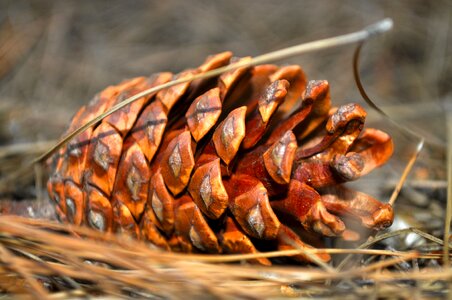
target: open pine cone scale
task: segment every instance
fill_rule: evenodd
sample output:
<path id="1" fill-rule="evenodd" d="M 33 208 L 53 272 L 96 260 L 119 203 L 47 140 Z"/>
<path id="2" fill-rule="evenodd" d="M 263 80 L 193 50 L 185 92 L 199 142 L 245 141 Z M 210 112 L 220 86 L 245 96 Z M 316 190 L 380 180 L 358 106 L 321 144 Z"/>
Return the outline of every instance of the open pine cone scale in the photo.
<path id="1" fill-rule="evenodd" d="M 328 81 L 319 80 L 307 81 L 300 66 L 261 65 L 233 70 L 213 79 L 201 79 L 177 85 L 142 98 L 107 117 L 96 126 L 81 133 L 49 161 L 53 173 L 48 182 L 48 190 L 61 220 L 79 225 L 84 224 L 105 232 L 123 231 L 167 250 L 216 253 L 257 253 L 257 240 L 266 240 L 277 249 L 310 248 L 296 234 L 301 229 L 327 236 L 348 236 L 349 231 L 341 219 L 343 215 L 352 216 L 365 227 L 378 230 L 391 225 L 393 218 L 392 207 L 365 194 L 345 188 L 342 183 L 357 179 L 385 163 L 394 151 L 391 137 L 380 130 L 364 127 L 366 112 L 359 104 L 349 104 L 334 108 L 331 104 Z M 115 86 L 108 87 L 97 95 L 74 116 L 68 130 L 72 131 L 117 103 L 148 88 L 227 65 L 234 60 L 230 51 L 209 57 L 199 68 L 174 75 L 166 72 L 127 80 Z M 271 264 L 267 259 L 255 259 L 260 264 Z M 329 255 L 319 254 L 320 260 L 329 261 Z M 297 228 L 286 218 L 296 219 Z M 309 260 L 306 256 L 300 255 L 296 259 Z"/>

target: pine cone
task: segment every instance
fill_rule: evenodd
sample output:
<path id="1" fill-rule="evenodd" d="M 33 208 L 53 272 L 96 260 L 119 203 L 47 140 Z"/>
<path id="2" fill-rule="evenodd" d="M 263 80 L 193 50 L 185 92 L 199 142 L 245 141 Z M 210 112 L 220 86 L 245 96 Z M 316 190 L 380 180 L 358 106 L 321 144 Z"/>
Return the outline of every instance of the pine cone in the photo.
<path id="1" fill-rule="evenodd" d="M 379 229 L 389 226 L 393 219 L 392 208 L 362 193 L 345 188 L 341 183 L 359 178 L 387 161 L 393 152 L 392 139 L 385 133 L 375 129 L 363 129 L 366 113 L 359 104 L 348 104 L 335 108 L 331 107 L 328 81 L 308 81 L 299 66 L 260 65 L 255 67 L 240 68 L 212 79 L 201 79 L 177 85 L 142 98 L 107 117 L 100 124 L 81 133 L 51 159 L 52 174 L 48 182 L 48 190 L 61 220 L 78 225 L 84 224 L 101 231 L 112 232 L 122 231 L 166 249 L 191 252 L 226 253 L 256 253 L 263 243 L 267 249 L 309 248 L 296 233 L 302 229 L 316 233 L 320 236 L 351 236 L 339 216 L 346 214 L 359 220 L 366 228 Z M 75 114 L 68 131 L 73 130 L 125 99 L 151 87 L 227 65 L 232 60 L 230 51 L 209 57 L 200 67 L 177 74 L 162 73 L 131 79 L 105 89 Z M 256 259 L 257 263 L 270 264 L 267 259 Z M 301 254 L 297 259 L 310 260 Z M 326 261 L 329 255 L 318 255 Z"/>

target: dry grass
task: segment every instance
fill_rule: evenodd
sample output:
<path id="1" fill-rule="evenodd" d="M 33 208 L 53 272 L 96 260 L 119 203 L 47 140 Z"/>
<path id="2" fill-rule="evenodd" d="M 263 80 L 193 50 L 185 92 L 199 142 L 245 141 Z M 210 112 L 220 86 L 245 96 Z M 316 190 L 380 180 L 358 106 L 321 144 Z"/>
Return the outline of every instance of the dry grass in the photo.
<path id="1" fill-rule="evenodd" d="M 286 266 L 260 267 L 225 263 L 242 261 L 253 255 L 190 255 L 161 252 L 135 240 L 122 236 L 107 235 L 85 228 L 11 216 L 0 216 L 0 250 L 2 263 L 0 267 L 0 286 L 5 292 L 20 296 L 33 296 L 41 299 L 50 298 L 93 296 L 160 298 L 176 299 L 185 297 L 218 298 L 239 297 L 249 299 L 275 298 L 296 296 L 300 297 L 320 297 L 352 295 L 363 297 L 378 296 L 383 297 L 396 293 L 402 297 L 416 293 L 420 295 L 445 295 L 447 281 L 452 280 L 452 270 L 427 265 L 431 261 L 440 259 L 441 255 L 430 251 L 391 251 L 366 249 L 378 241 L 403 236 L 414 232 L 441 242 L 421 231 L 410 229 L 377 236 L 373 242 L 367 243 L 356 249 L 329 249 L 311 250 L 312 253 L 325 252 L 335 255 L 351 253 L 350 259 L 356 266 L 343 269 L 339 267 L 327 271 L 314 267 Z M 261 256 L 272 257 L 297 255 L 298 250 L 280 252 L 262 253 Z M 406 268 L 413 263 L 417 268 Z M 413 290 L 399 293 L 404 288 Z M 362 254 L 366 260 L 359 259 Z"/>

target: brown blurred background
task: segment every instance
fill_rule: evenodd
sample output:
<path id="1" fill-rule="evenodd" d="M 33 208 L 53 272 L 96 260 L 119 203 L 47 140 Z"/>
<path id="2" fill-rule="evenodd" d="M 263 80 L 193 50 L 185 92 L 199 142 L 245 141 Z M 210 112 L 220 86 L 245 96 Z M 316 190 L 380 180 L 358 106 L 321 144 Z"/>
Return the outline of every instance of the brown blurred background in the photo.
<path id="1" fill-rule="evenodd" d="M 451 1 L 445 0 L 426 1 L 414 0 L 397 1 L 273 0 L 252 1 L 248 0 L 198 1 L 175 0 L 163 1 L 50 1 L 2 0 L 0 4 L 0 146 L 57 139 L 65 129 L 72 115 L 98 91 L 125 78 L 167 70 L 176 72 L 200 64 L 208 54 L 232 49 L 237 56 L 256 55 L 300 43 L 354 31 L 386 17 L 394 19 L 394 30 L 365 44 L 361 60 L 361 73 L 363 82 L 371 98 L 396 121 L 411 128 L 426 138 L 428 143 L 419 163 L 417 178 L 444 180 L 446 133 L 444 106 L 452 102 L 451 85 L 452 80 L 451 33 Z M 350 45 L 297 57 L 280 63 L 296 63 L 302 66 L 310 79 L 326 79 L 330 82 L 334 103 L 355 101 L 363 103 L 353 80 L 352 61 L 354 46 Z M 19 160 L 8 168 L 0 166 L 0 177 L 15 169 L 24 160 Z M 403 166 L 414 144 L 398 154 Z M 35 146 L 31 150 L 42 151 Z"/>

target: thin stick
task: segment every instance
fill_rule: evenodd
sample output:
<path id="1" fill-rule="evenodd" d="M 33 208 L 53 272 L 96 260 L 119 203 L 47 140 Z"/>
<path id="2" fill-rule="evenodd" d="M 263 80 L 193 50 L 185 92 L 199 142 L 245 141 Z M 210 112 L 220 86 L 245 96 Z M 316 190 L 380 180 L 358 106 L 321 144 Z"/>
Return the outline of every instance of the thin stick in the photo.
<path id="1" fill-rule="evenodd" d="M 388 250 L 366 249 L 351 249 L 329 248 L 325 248 L 321 249 L 298 249 L 274 251 L 251 254 L 234 254 L 212 255 L 185 255 L 186 260 L 214 263 L 219 263 L 232 262 L 257 258 L 270 258 L 292 256 L 309 253 L 310 255 L 326 253 L 331 254 L 359 254 L 374 255 L 397 256 L 407 256 L 411 252 L 396 252 Z M 327 271 L 329 272 L 333 270 L 330 266 Z"/>
<path id="2" fill-rule="evenodd" d="M 37 163 L 42 163 L 62 147 L 70 140 L 90 127 L 96 124 L 108 116 L 137 100 L 148 95 L 181 83 L 190 82 L 195 80 L 214 77 L 238 68 L 247 67 L 272 62 L 306 53 L 364 41 L 368 39 L 391 30 L 393 25 L 392 19 L 386 18 L 359 31 L 335 37 L 305 43 L 257 56 L 249 60 L 241 61 L 203 73 L 171 81 L 166 83 L 143 91 L 117 104 L 107 111 L 99 115 L 65 136 L 47 151 L 35 159 L 24 164 L 24 166 L 0 180 L 0 190 L 5 189 L 10 183 L 30 170 L 33 165 Z"/>
<path id="3" fill-rule="evenodd" d="M 353 71 L 355 82 L 359 91 L 365 102 L 381 115 L 383 117 L 400 129 L 405 133 L 412 137 L 414 137 L 420 140 L 424 138 L 418 134 L 407 127 L 401 125 L 395 121 L 370 99 L 362 84 L 359 69 L 359 61 L 361 50 L 366 40 L 362 40 L 364 41 L 360 42 L 355 51 L 353 59 Z"/>
<path id="4" fill-rule="evenodd" d="M 394 204 L 402 188 L 404 183 L 410 172 L 419 155 L 419 154 L 423 147 L 424 143 L 424 139 L 422 137 L 421 139 L 417 145 L 416 150 L 412 155 L 409 161 L 404 170 L 402 175 L 395 188 L 394 189 L 389 201 L 387 202 L 391 205 L 395 205 Z"/>
<path id="5" fill-rule="evenodd" d="M 448 268 L 450 264 L 449 255 L 449 245 L 450 227 L 452 216 L 452 155 L 452 112 L 449 111 L 447 114 L 448 150 L 447 151 L 448 185 L 447 200 L 447 205 L 445 221 L 444 226 L 444 236 L 443 238 L 444 242 L 443 251 L 443 255 L 444 267 Z"/>
<path id="6" fill-rule="evenodd" d="M 383 117 L 393 124 L 403 132 L 408 135 L 419 139 L 416 149 L 405 168 L 403 173 L 397 185 L 394 190 L 388 203 L 391 205 L 393 205 L 399 194 L 401 189 L 419 154 L 423 147 L 424 143 L 424 138 L 418 134 L 406 127 L 401 125 L 393 120 L 379 107 L 372 101 L 366 92 L 361 81 L 359 70 L 359 61 L 361 50 L 363 46 L 365 41 L 360 43 L 355 51 L 353 61 L 353 68 L 354 78 L 359 91 L 361 95 L 368 105 L 372 107 L 376 111 Z"/>
<path id="7" fill-rule="evenodd" d="M 241 61 L 200 74 L 196 74 L 187 78 L 183 78 L 175 80 L 143 91 L 133 96 L 128 98 L 114 106 L 106 112 L 97 116 L 61 139 L 57 144 L 32 162 L 35 163 L 44 161 L 70 140 L 88 128 L 99 122 L 103 119 L 127 105 L 143 97 L 178 84 L 189 82 L 199 79 L 209 78 L 217 76 L 229 71 L 244 67 L 248 67 L 276 61 L 306 53 L 340 46 L 360 42 L 388 31 L 392 29 L 393 23 L 392 19 L 386 18 L 359 31 L 339 36 L 301 44 L 261 55 L 246 61 Z"/>

